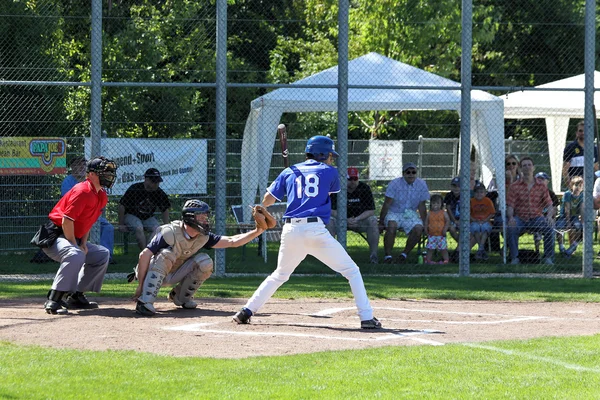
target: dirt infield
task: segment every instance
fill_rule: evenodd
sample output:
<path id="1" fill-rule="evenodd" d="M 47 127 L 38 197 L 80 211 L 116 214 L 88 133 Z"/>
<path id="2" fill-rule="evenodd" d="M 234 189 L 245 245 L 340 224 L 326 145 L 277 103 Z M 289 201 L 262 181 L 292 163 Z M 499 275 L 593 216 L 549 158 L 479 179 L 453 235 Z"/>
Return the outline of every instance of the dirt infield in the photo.
<path id="1" fill-rule="evenodd" d="M 231 316 L 245 301 L 241 299 L 197 299 L 199 306 L 196 310 L 181 310 L 166 301 L 155 304 L 159 314 L 151 318 L 140 317 L 133 312 L 134 304 L 121 299 L 99 298 L 100 309 L 73 311 L 67 316 L 47 315 L 42 308 L 44 299 L 0 301 L 0 340 L 23 344 L 39 345 L 52 347 L 97 350 L 133 350 L 173 356 L 190 356 L 224 358 L 235 358 L 266 355 L 279 355 L 388 346 L 431 345 L 462 342 L 479 342 L 508 339 L 524 339 L 548 336 L 592 335 L 600 332 L 600 303 L 536 303 L 468 301 L 416 300 L 377 300 L 372 302 L 376 315 L 384 325 L 384 329 L 377 331 L 361 330 L 352 300 L 287 300 L 273 299 L 254 317 L 251 325 L 238 325 L 232 322 Z"/>

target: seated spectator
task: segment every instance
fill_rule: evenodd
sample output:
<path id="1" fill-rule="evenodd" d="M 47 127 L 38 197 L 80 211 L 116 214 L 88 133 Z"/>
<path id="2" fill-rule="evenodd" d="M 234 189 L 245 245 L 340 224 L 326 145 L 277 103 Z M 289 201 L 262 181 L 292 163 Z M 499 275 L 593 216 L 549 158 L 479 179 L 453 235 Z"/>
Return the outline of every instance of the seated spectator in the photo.
<path id="1" fill-rule="evenodd" d="M 379 239 L 379 232 L 377 218 L 375 215 L 375 205 L 373 195 L 370 187 L 366 183 L 359 181 L 359 172 L 357 168 L 351 167 L 347 169 L 347 229 L 357 232 L 366 232 L 370 253 L 370 261 L 373 265 L 378 263 L 378 258 L 377 254 Z M 337 224 L 336 226 L 337 210 L 337 193 L 332 193 L 331 198 L 332 206 L 331 217 L 327 227 L 332 236 L 336 236 Z"/>
<path id="2" fill-rule="evenodd" d="M 423 222 L 426 217 L 426 209 L 425 202 L 430 198 L 428 187 L 425 181 L 416 177 L 418 169 L 414 163 L 410 162 L 403 165 L 403 176 L 391 181 L 385 193 L 385 199 L 379 216 L 379 231 L 387 230 L 384 237 L 384 246 L 385 254 L 384 263 L 392 264 L 392 251 L 397 230 L 402 229 L 408 236 L 404 250 L 397 259 L 399 263 L 405 262 L 410 252 L 419 241 L 423 232 Z"/>
<path id="3" fill-rule="evenodd" d="M 470 225 L 471 237 L 471 247 L 478 243 L 478 250 L 475 255 L 475 260 L 487 260 L 488 256 L 485 247 L 486 241 L 492 229 L 491 220 L 495 214 L 495 208 L 491 199 L 486 197 L 487 191 L 484 185 L 479 183 L 474 186 L 474 197 L 470 201 L 470 213 L 471 221 Z"/>
<path id="4" fill-rule="evenodd" d="M 433 257 L 435 251 L 438 250 L 441 254 L 443 259 L 439 264 L 447 264 L 449 261 L 449 256 L 447 248 L 447 241 L 446 236 L 450 223 L 449 217 L 446 211 L 442 208 L 443 200 L 440 194 L 435 194 L 431 196 L 430 203 L 430 210 L 425 219 L 425 231 L 428 237 L 426 248 L 427 248 L 427 264 L 435 264 Z"/>
<path id="5" fill-rule="evenodd" d="M 509 256 L 512 264 L 519 264 L 519 256 L 518 239 L 526 231 L 539 232 L 543 235 L 544 243 L 544 263 L 553 265 L 555 236 L 553 226 L 554 212 L 548 189 L 544 184 L 537 182 L 534 176 L 535 165 L 530 157 L 524 157 L 520 163 L 522 177 L 511 185 L 507 199 L 507 241 L 509 249 Z M 545 207 L 549 209 L 546 217 L 542 214 Z"/>
<path id="6" fill-rule="evenodd" d="M 64 179 L 61 185 L 61 196 L 64 196 L 76 184 L 85 180 L 87 161 L 84 157 L 79 156 L 73 159 L 70 164 L 71 174 Z M 110 259 L 109 264 L 116 264 L 113 258 L 114 244 L 114 227 L 106 218 L 101 215 L 96 222 L 95 226 L 99 225 L 100 231 L 100 245 L 109 250 L 110 254 Z M 101 211 L 104 213 L 104 209 Z"/>
<path id="7" fill-rule="evenodd" d="M 544 172 L 540 172 L 535 175 L 536 181 L 545 185 L 549 190 L 549 194 L 552 200 L 552 206 L 554 209 L 554 215 L 558 215 L 558 206 L 560 205 L 560 201 L 556 195 L 549 187 L 550 180 L 550 176 Z M 536 232 L 534 234 L 535 250 L 538 254 L 540 250 L 540 244 L 542 237 L 540 233 Z M 543 214 L 546 218 L 548 211 L 547 207 L 543 210 Z M 563 237 L 559 235 L 559 242 Z"/>
<path id="8" fill-rule="evenodd" d="M 571 188 L 564 193 L 559 216 L 556 222 L 556 229 L 560 231 L 568 231 L 570 245 L 568 249 L 565 249 L 564 242 L 564 234 L 558 233 L 559 251 L 568 258 L 575 252 L 582 237 L 583 226 L 582 222 L 583 202 L 583 196 L 584 182 L 582 176 L 572 176 L 569 181 Z"/>
<path id="9" fill-rule="evenodd" d="M 144 182 L 135 183 L 129 187 L 120 201 L 118 210 L 119 220 L 119 230 L 125 232 L 130 230 L 135 232 L 136 240 L 139 247 L 142 251 L 146 247 L 147 243 L 144 230 L 149 231 L 152 236 L 160 225 L 154 214 L 157 209 L 161 211 L 163 224 L 167 224 L 170 220 L 169 215 L 169 209 L 171 205 L 167 195 L 159 186 L 163 180 L 158 170 L 154 168 L 149 168 L 144 175 Z"/>
<path id="10" fill-rule="evenodd" d="M 521 178 L 521 173 L 519 161 L 516 155 L 507 155 L 505 158 L 505 174 L 506 184 L 507 190 L 511 185 L 517 181 Z"/>
<path id="11" fill-rule="evenodd" d="M 450 192 L 446 194 L 443 201 L 446 207 L 446 210 L 450 220 L 449 229 L 448 229 L 453 239 L 457 242 L 459 241 L 459 230 L 460 208 L 460 178 L 456 177 L 451 180 L 450 188 Z"/>

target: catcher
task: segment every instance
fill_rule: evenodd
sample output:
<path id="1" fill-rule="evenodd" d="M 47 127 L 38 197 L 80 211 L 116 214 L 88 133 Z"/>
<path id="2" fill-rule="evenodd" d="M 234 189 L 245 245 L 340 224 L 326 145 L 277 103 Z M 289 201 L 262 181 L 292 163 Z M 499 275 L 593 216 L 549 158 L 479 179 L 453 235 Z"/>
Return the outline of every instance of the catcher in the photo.
<path id="1" fill-rule="evenodd" d="M 147 246 L 140 254 L 138 264 L 134 271 L 128 278 L 130 282 L 137 278 L 139 283 L 132 300 L 137 301 L 136 312 L 144 316 L 152 316 L 156 314 L 154 304 L 162 284 L 175 285 L 169 294 L 168 299 L 178 306 L 188 309 L 196 308 L 197 304 L 192 298 L 200 286 L 213 273 L 213 261 L 207 254 L 198 252 L 202 249 L 239 247 L 251 241 L 267 229 L 275 226 L 276 221 L 263 207 L 257 206 L 253 208 L 253 216 L 256 222 L 255 230 L 233 236 L 220 236 L 209 231 L 210 207 L 203 201 L 192 199 L 184 204 L 181 221 L 173 221 L 160 227 Z"/>

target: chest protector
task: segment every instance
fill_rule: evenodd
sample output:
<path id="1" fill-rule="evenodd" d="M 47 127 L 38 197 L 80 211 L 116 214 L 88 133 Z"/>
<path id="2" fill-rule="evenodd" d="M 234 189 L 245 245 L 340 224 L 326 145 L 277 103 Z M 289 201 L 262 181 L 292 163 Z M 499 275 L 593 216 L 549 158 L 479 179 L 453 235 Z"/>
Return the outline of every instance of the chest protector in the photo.
<path id="1" fill-rule="evenodd" d="M 175 260 L 169 272 L 173 273 L 187 260 L 199 251 L 208 241 L 208 236 L 201 234 L 193 238 L 187 238 L 184 232 L 183 222 L 176 220 L 168 224 L 161 226 L 161 232 L 165 241 L 171 246 L 169 249 L 164 249 L 163 251 L 171 251 L 175 259 Z"/>

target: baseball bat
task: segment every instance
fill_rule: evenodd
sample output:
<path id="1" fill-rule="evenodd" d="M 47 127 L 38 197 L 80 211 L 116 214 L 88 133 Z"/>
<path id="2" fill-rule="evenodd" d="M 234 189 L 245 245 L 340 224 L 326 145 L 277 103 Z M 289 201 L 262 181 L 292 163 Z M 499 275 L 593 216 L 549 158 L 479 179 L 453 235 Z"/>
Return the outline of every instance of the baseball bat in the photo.
<path id="1" fill-rule="evenodd" d="M 283 124 L 279 124 L 278 127 L 278 132 L 280 140 L 282 156 L 283 158 L 284 167 L 287 168 L 289 167 L 288 151 L 286 126 Z"/>

